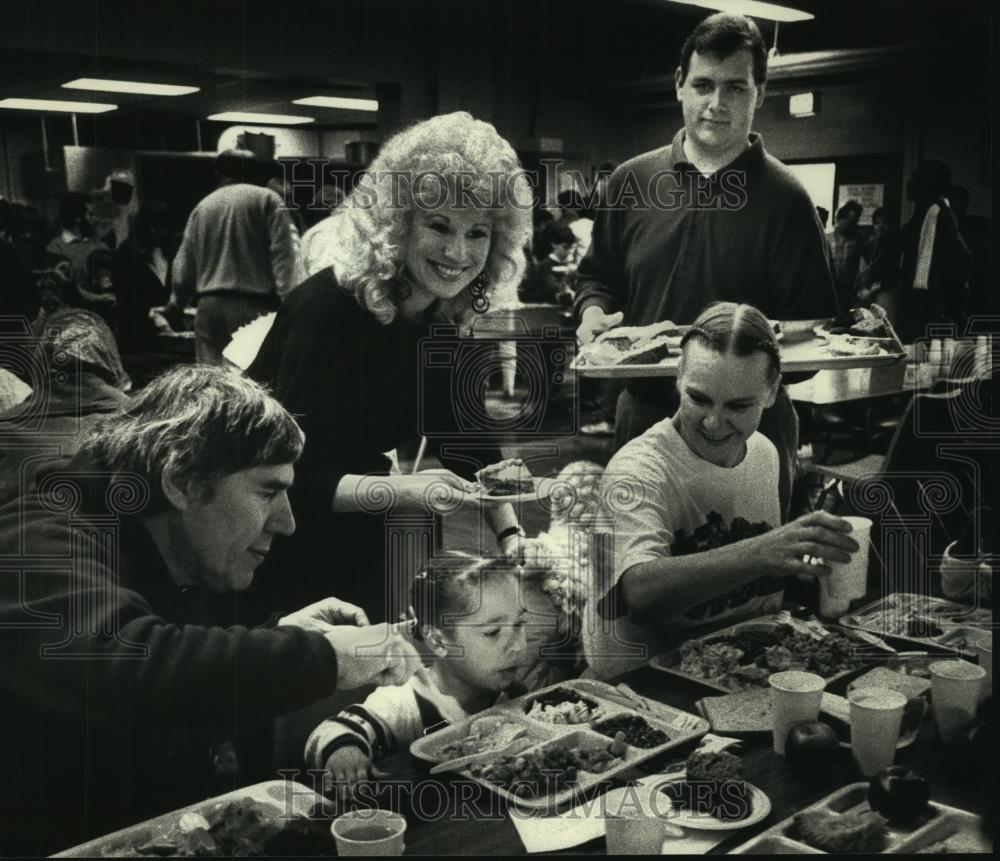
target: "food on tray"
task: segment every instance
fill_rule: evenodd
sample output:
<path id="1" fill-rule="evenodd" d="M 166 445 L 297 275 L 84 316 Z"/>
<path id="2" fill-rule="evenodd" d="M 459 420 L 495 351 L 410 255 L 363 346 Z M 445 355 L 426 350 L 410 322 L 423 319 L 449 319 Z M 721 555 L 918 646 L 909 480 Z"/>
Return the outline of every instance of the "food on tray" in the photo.
<path id="1" fill-rule="evenodd" d="M 914 854 L 937 854 L 941 855 L 962 854 L 989 854 L 990 850 L 973 835 L 961 831 L 943 840 L 935 842 L 914 850 Z"/>
<path id="2" fill-rule="evenodd" d="M 764 685 L 770 673 L 786 670 L 798 669 L 816 673 L 827 679 L 861 665 L 861 659 L 855 655 L 856 644 L 838 631 L 825 631 L 826 636 L 816 637 L 793 629 L 790 625 L 776 624 L 771 630 L 751 629 L 733 634 L 688 641 L 681 646 L 678 671 L 737 691 L 756 685 Z"/>
<path id="3" fill-rule="evenodd" d="M 911 825 L 927 812 L 930 795 L 930 789 L 926 780 L 914 771 L 903 766 L 891 766 L 872 777 L 869 786 L 868 799 L 870 807 L 893 823 Z"/>
<path id="4" fill-rule="evenodd" d="M 593 720 L 600 714 L 600 708 L 597 703 L 567 688 L 560 687 L 531 699 L 526 709 L 528 717 L 548 723 L 557 724 L 583 724 Z"/>
<path id="5" fill-rule="evenodd" d="M 829 810 L 817 809 L 795 814 L 794 822 L 799 838 L 812 847 L 829 853 L 852 852 L 880 852 L 885 846 L 888 833 L 885 818 L 873 811 L 850 813 L 837 813 Z"/>
<path id="6" fill-rule="evenodd" d="M 200 856 L 204 857 L 269 856 L 299 857 L 307 855 L 331 854 L 333 847 L 328 821 L 297 816 L 289 820 L 287 812 L 248 798 L 220 804 L 202 814 L 184 813 L 174 826 L 154 836 L 146 832 L 140 839 L 110 846 L 102 851 L 102 857 L 135 857 L 140 856 L 177 857 Z"/>
<path id="7" fill-rule="evenodd" d="M 573 748 L 564 744 L 554 744 L 540 750 L 504 757 L 493 763 L 472 765 L 469 770 L 472 775 L 493 783 L 520 797 L 533 798 L 559 793 L 576 783 L 578 771 L 600 774 L 619 764 L 626 753 L 627 746 L 617 738 L 604 747 Z"/>
<path id="8" fill-rule="evenodd" d="M 869 308 L 860 307 L 844 311 L 817 327 L 815 331 L 819 334 L 825 336 L 852 336 L 862 338 L 870 338 L 891 339 L 892 335 L 883 317 Z"/>
<path id="9" fill-rule="evenodd" d="M 722 733 L 731 732 L 747 732 L 770 731 L 772 727 L 773 711 L 770 692 L 768 688 L 752 688 L 745 691 L 718 697 L 705 697 L 700 702 L 703 713 L 710 723 L 713 731 Z"/>
<path id="10" fill-rule="evenodd" d="M 837 356 L 872 356 L 885 355 L 886 351 L 882 346 L 868 339 L 849 336 L 836 336 L 830 338 L 825 349 L 831 354 Z"/>
<path id="11" fill-rule="evenodd" d="M 930 680 L 879 666 L 853 680 L 848 689 L 868 687 L 881 687 L 900 692 L 909 698 L 918 697 L 928 692 L 931 687 Z"/>
<path id="12" fill-rule="evenodd" d="M 488 750 L 497 750 L 506 746 L 523 730 L 523 724 L 497 715 L 488 715 L 473 720 L 469 723 L 465 737 L 448 743 L 441 748 L 437 754 L 442 760 L 457 758 Z"/>
<path id="13" fill-rule="evenodd" d="M 592 343 L 584 346 L 580 350 L 578 360 L 580 364 L 595 365 L 618 365 L 657 364 L 669 355 L 680 343 L 680 332 L 672 322 L 666 321 L 662 323 L 641 327 L 617 327 L 600 334 Z"/>
<path id="14" fill-rule="evenodd" d="M 511 458 L 486 467 L 475 473 L 476 478 L 485 493 L 491 496 L 501 496 L 532 493 L 534 489 L 534 482 L 530 472 L 521 459 Z"/>
<path id="15" fill-rule="evenodd" d="M 666 733 L 652 726 L 643 718 L 637 715 L 624 715 L 600 722 L 592 728 L 603 735 L 614 738 L 621 731 L 624 735 L 624 741 L 630 745 L 645 749 L 649 749 L 667 743 L 669 739 Z"/>
<path id="16" fill-rule="evenodd" d="M 937 598 L 902 593 L 892 595 L 850 616 L 850 624 L 881 635 L 937 640 L 956 628 L 989 626 L 992 621 L 992 611 L 985 608 L 975 608 Z"/>
<path id="17" fill-rule="evenodd" d="M 708 752 L 696 751 L 689 756 L 685 768 L 685 779 L 665 785 L 662 790 L 671 800 L 675 808 L 698 814 L 707 814 L 721 821 L 737 821 L 747 818 L 751 814 L 750 796 L 742 777 L 742 763 L 739 757 L 725 751 Z"/>
<path id="18" fill-rule="evenodd" d="M 700 552 L 720 547 L 768 532 L 771 527 L 765 522 L 751 523 L 741 517 L 735 517 L 727 527 L 722 515 L 713 510 L 708 513 L 705 523 L 693 530 L 682 529 L 677 531 L 674 543 L 671 547 L 671 554 L 677 556 Z"/>
<path id="19" fill-rule="evenodd" d="M 738 780 L 742 779 L 742 762 L 737 755 L 724 751 L 696 751 L 690 754 L 685 764 L 685 770 L 686 778 L 690 781 L 717 781 Z"/>

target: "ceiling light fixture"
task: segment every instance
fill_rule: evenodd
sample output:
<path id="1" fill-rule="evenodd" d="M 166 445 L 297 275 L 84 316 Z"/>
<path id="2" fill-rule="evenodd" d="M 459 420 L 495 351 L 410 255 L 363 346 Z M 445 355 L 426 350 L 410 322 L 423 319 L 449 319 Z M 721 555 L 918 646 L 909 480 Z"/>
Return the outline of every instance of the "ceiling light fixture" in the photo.
<path id="1" fill-rule="evenodd" d="M 191 86 L 93 78 L 79 78 L 62 84 L 62 88 L 143 95 L 164 96 L 178 96 L 200 91 L 199 87 Z"/>
<path id="2" fill-rule="evenodd" d="M 119 107 L 113 104 L 29 98 L 8 98 L 0 100 L 0 108 L 40 111 L 47 112 L 88 113 L 96 114 L 115 110 Z"/>
<path id="3" fill-rule="evenodd" d="M 374 112 L 378 110 L 379 104 L 377 100 L 356 98 L 316 96 L 293 100 L 294 104 L 317 107 Z"/>
<path id="4" fill-rule="evenodd" d="M 797 22 L 815 19 L 813 14 L 797 9 L 759 0 L 671 0 L 671 2 L 694 6 L 720 12 L 745 15 L 751 17 L 782 22 Z"/>
<path id="5" fill-rule="evenodd" d="M 252 124 L 251 125 L 263 124 L 290 125 L 313 123 L 315 118 L 302 116 L 232 111 L 209 115 L 207 119 L 213 121 Z"/>

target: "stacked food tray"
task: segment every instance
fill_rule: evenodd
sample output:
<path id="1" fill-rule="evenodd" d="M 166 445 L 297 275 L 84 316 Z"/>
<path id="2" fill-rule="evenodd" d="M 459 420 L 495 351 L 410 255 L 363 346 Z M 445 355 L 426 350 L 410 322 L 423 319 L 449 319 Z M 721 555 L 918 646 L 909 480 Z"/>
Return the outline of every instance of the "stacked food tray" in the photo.
<path id="1" fill-rule="evenodd" d="M 630 695 L 602 682 L 576 680 L 548 687 L 500 705 L 413 742 L 410 749 L 413 755 L 428 762 L 441 763 L 464 754 L 463 742 L 469 738 L 479 761 L 457 771 L 464 777 L 478 783 L 514 803 L 527 808 L 555 808 L 573 799 L 576 795 L 617 776 L 648 759 L 699 738 L 709 730 L 708 722 L 703 718 L 658 702 L 645 709 Z M 503 740 L 519 735 L 525 742 L 514 755 L 490 757 L 490 743 L 503 746 Z M 624 736 L 625 750 L 618 755 L 607 753 L 619 733 Z M 480 739 L 475 729 L 490 721 L 489 738 Z M 591 762 L 598 771 L 587 770 Z"/>
<path id="2" fill-rule="evenodd" d="M 961 653 L 970 653 L 969 642 L 992 628 L 992 609 L 978 608 L 946 600 L 913 593 L 892 593 L 839 619 L 841 626 L 870 633 L 880 637 L 888 637 L 925 648 L 930 647 Z"/>
<path id="3" fill-rule="evenodd" d="M 758 663 L 759 658 L 739 664 L 736 671 L 713 676 L 711 671 L 712 655 L 706 657 L 706 671 L 701 674 L 685 671 L 683 653 L 714 646 L 719 646 L 732 641 L 759 639 L 763 640 L 780 635 L 781 631 L 790 627 L 789 622 L 776 615 L 766 615 L 756 619 L 736 624 L 688 641 L 680 647 L 653 658 L 650 665 L 656 669 L 714 690 L 728 693 L 766 685 L 766 679 L 770 672 L 778 672 L 781 667 L 770 670 Z M 831 671 L 810 663 L 808 655 L 802 655 L 804 663 L 793 668 L 815 672 L 826 680 L 828 685 L 871 665 L 874 660 L 888 658 L 895 652 L 875 638 L 868 638 L 864 633 L 846 627 L 825 625 L 823 629 L 831 634 L 845 638 L 858 647 L 844 667 Z M 798 622 L 792 630 L 806 629 L 805 623 Z M 726 659 L 724 652 L 718 656 L 723 663 Z M 795 660 L 798 656 L 790 653 L 790 659 Z"/>
<path id="4" fill-rule="evenodd" d="M 992 853 L 992 842 L 984 835 L 981 818 L 964 810 L 930 802 L 926 812 L 915 821 L 904 826 L 887 823 L 871 811 L 868 801 L 868 783 L 856 783 L 841 788 L 819 802 L 788 818 L 732 850 L 730 854 L 822 854 L 848 852 L 907 854 L 915 853 L 930 854 Z M 827 817 L 851 817 L 852 828 L 839 828 L 839 835 L 832 833 L 831 823 L 847 824 L 842 820 Z M 817 842 L 827 848 L 818 848 Z"/>

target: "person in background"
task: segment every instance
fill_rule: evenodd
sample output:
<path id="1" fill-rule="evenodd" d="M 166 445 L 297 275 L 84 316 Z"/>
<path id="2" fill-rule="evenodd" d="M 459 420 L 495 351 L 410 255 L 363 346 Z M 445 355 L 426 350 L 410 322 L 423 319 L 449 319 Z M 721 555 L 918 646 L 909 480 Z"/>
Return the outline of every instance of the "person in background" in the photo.
<path id="1" fill-rule="evenodd" d="M 21 317 L 28 323 L 38 314 L 39 302 L 27 256 L 23 249 L 17 245 L 15 239 L 17 226 L 14 207 L 6 200 L 0 197 L 0 316 Z"/>
<path id="2" fill-rule="evenodd" d="M 578 268 L 575 310 L 579 321 L 578 338 L 582 345 L 619 323 L 640 326 L 670 320 L 679 324 L 691 323 L 708 301 L 748 301 L 776 320 L 821 318 L 833 315 L 839 308 L 829 262 L 829 251 L 813 203 L 804 187 L 781 163 L 765 151 L 761 137 L 750 130 L 756 110 L 763 103 L 767 71 L 767 50 L 757 25 L 742 15 L 715 14 L 702 21 L 685 41 L 674 76 L 685 124 L 670 144 L 625 162 L 610 178 L 608 207 L 597 212 L 591 247 Z M 677 410 L 677 390 L 659 380 L 630 380 L 618 398 L 615 431 L 615 449 Z M 788 510 L 798 447 L 798 423 L 790 399 L 782 388 L 773 407 L 764 414 L 761 431 L 778 445 L 781 464 L 782 511 Z"/>
<path id="3" fill-rule="evenodd" d="M 861 204 L 854 200 L 850 200 L 837 210 L 834 229 L 829 238 L 831 249 L 831 257 L 836 286 L 841 306 L 852 307 L 857 304 L 857 281 L 863 265 L 867 265 L 869 257 L 866 237 L 861 232 L 858 225 L 863 211 Z"/>
<path id="4" fill-rule="evenodd" d="M 172 269 L 173 305 L 183 307 L 197 296 L 195 327 L 197 360 L 202 363 L 223 364 L 222 352 L 237 329 L 275 308 L 295 285 L 297 261 L 291 222 L 283 200 L 277 193 L 246 181 L 256 172 L 252 153 L 245 150 L 225 150 L 215 158 L 219 187 L 201 201 L 190 215 Z"/>
<path id="5" fill-rule="evenodd" d="M 969 278 L 972 266 L 972 256 L 963 238 L 954 214 L 944 194 L 951 180 L 951 171 L 942 161 L 928 160 L 917 164 L 906 184 L 907 197 L 913 204 L 913 215 L 900 231 L 901 271 L 898 301 L 899 313 L 898 333 L 903 340 L 909 342 L 924 336 L 929 323 L 950 322 L 962 327 L 967 311 Z"/>
<path id="6" fill-rule="evenodd" d="M 872 219 L 873 233 L 869 242 L 868 265 L 862 268 L 858 282 L 859 286 L 857 298 L 860 303 L 866 305 L 877 303 L 883 306 L 893 319 L 896 315 L 896 311 L 891 302 L 892 292 L 898 281 L 899 273 L 899 254 L 898 237 L 886 209 L 880 207 L 873 212 Z"/>
<path id="7" fill-rule="evenodd" d="M 379 688 L 360 705 L 352 705 L 317 726 L 307 739 L 305 755 L 307 769 L 325 769 L 324 779 L 342 795 L 351 794 L 359 782 L 370 779 L 373 764 L 385 756 L 406 749 L 433 728 L 456 723 L 492 706 L 514 686 L 526 657 L 526 617 L 520 597 L 520 572 L 511 561 L 454 555 L 439 560 L 417 576 L 412 587 L 412 603 L 419 621 L 414 633 L 425 644 L 433 659 L 428 669 L 411 677 L 403 686 Z"/>
<path id="8" fill-rule="evenodd" d="M 576 241 L 572 257 L 572 262 L 575 267 L 586 253 L 591 243 L 594 221 L 587 213 L 587 209 L 581 195 L 577 190 L 564 190 L 557 195 L 557 202 L 561 210 L 561 216 L 556 223 L 570 227 Z"/>
<path id="9" fill-rule="evenodd" d="M 287 494 L 304 437 L 294 419 L 258 385 L 224 369 L 192 366 L 169 371 L 92 429 L 73 463 L 35 496 L 0 507 L 0 615 L 0 751 L 8 766 L 0 779 L 0 802 L 12 826 L 0 829 L 0 854 L 20 856 L 44 855 L 236 787 L 239 776 L 239 742 L 250 730 L 336 690 L 374 683 L 402 684 L 419 665 L 417 653 L 396 627 L 370 625 L 362 610 L 332 597 L 294 612 L 276 611 L 266 625 L 255 629 L 219 624 L 212 601 L 247 588 L 276 538 L 295 531 Z M 64 565 L 24 568 L 24 558 L 67 559 Z"/>
<path id="10" fill-rule="evenodd" d="M 151 200 L 144 203 L 136 214 L 126 240 L 115 252 L 113 263 L 113 284 L 117 300 L 115 323 L 119 344 L 124 355 L 154 349 L 156 335 L 163 330 L 163 322 L 158 326 L 150 316 L 151 309 L 167 306 L 170 298 L 170 267 L 174 249 L 171 217 L 167 204 L 158 200 Z"/>
<path id="11" fill-rule="evenodd" d="M 592 565 L 594 586 L 589 598 L 591 620 L 582 627 L 587 664 L 602 677 L 639 666 L 690 629 L 704 625 L 717 629 L 730 621 L 779 609 L 786 577 L 803 573 L 826 574 L 830 563 L 847 562 L 859 545 L 847 535 L 851 524 L 825 512 L 810 513 L 781 527 L 778 453 L 773 443 L 757 431 L 764 410 L 774 402 L 780 386 L 780 354 L 775 336 L 763 313 L 749 305 L 718 301 L 708 306 L 684 336 L 677 384 L 681 402 L 675 416 L 662 420 L 614 454 L 602 477 L 601 498 L 604 517 L 613 524 L 614 558 L 610 571 Z M 621 652 L 625 642 L 646 647 L 631 665 Z M 807 565 L 808 557 L 822 557 L 824 565 Z"/>
<path id="12" fill-rule="evenodd" d="M 959 229 L 972 257 L 969 279 L 969 306 L 968 310 L 971 315 L 986 315 L 992 313 L 991 290 L 991 266 L 992 242 L 991 219 L 981 215 L 969 214 L 970 196 L 967 189 L 960 185 L 951 185 L 946 190 L 946 197 L 957 220 Z"/>
<path id="13" fill-rule="evenodd" d="M 541 205 L 541 201 L 536 198 L 533 203 L 532 211 L 533 229 L 531 244 L 531 260 L 538 261 L 545 259 L 551 250 L 548 235 L 549 227 L 555 220 L 553 215 L 548 209 Z"/>
<path id="14" fill-rule="evenodd" d="M 578 239 L 568 225 L 554 221 L 546 232 L 548 243 L 551 250 L 547 257 L 531 266 L 528 276 L 524 283 L 526 289 L 522 292 L 522 299 L 527 302 L 537 302 L 563 305 L 571 308 L 573 295 L 569 284 L 570 276 L 575 270 L 573 259 Z"/>
<path id="15" fill-rule="evenodd" d="M 330 218 L 344 199 L 344 193 L 338 185 L 325 185 L 322 190 L 321 201 L 327 212 L 325 216 L 306 230 L 302 237 L 301 252 L 304 272 L 306 277 L 314 274 L 332 263 L 327 250 L 334 245 L 329 232 L 336 227 L 336 221 Z"/>
<path id="16" fill-rule="evenodd" d="M 73 284 L 76 292 L 70 303 L 77 307 L 84 307 L 102 314 L 110 312 L 115 300 L 113 292 L 94 291 L 91 281 L 91 270 L 87 265 L 94 251 L 109 252 L 105 243 L 92 239 L 95 220 L 95 204 L 87 195 L 76 192 L 66 192 L 60 200 L 59 213 L 60 233 L 48 243 L 45 249 L 49 265 L 53 266 L 61 261 L 67 261 L 71 267 Z"/>
<path id="17" fill-rule="evenodd" d="M 32 490 L 38 472 L 63 466 L 77 453 L 82 441 L 94 424 L 121 407 L 127 397 L 131 381 L 124 369 L 114 335 L 106 322 L 92 312 L 75 308 L 63 308 L 47 316 L 36 344 L 22 347 L 34 353 L 34 358 L 25 356 L 24 367 L 37 367 L 39 374 L 34 389 L 26 400 L 0 414 L 0 504 Z"/>

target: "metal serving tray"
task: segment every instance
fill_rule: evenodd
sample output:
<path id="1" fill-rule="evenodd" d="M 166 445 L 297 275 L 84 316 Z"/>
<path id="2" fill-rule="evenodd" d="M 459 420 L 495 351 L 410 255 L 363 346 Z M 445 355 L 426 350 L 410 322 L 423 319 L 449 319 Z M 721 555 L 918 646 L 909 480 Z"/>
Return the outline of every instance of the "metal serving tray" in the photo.
<path id="1" fill-rule="evenodd" d="M 876 339 L 885 352 L 871 356 L 835 355 L 829 352 L 829 340 L 817 334 L 814 330 L 826 320 L 781 321 L 783 336 L 779 343 L 782 373 L 804 372 L 835 369 L 868 368 L 895 364 L 905 358 L 905 347 L 890 326 L 891 339 Z M 573 369 L 584 376 L 602 378 L 676 377 L 680 359 L 679 350 L 672 350 L 670 355 L 657 364 L 609 365 L 593 365 L 574 362 Z M 678 325 L 677 329 L 681 334 L 690 327 Z"/>
<path id="2" fill-rule="evenodd" d="M 863 634 L 849 628 L 823 624 L 826 630 L 841 634 L 855 641 L 866 650 L 865 659 L 858 667 L 850 669 L 825 677 L 828 685 L 863 670 L 870 669 L 876 661 L 892 656 L 894 652 L 889 648 L 868 641 Z M 754 686 L 750 685 L 739 689 L 727 687 L 718 682 L 689 674 L 678 669 L 681 662 L 680 647 L 654 657 L 649 663 L 653 668 L 722 693 L 732 693 Z M 777 616 L 772 614 L 745 621 L 693 639 L 709 642 L 718 638 L 743 632 L 756 630 L 761 631 L 771 630 L 786 623 L 781 622 Z"/>
<path id="3" fill-rule="evenodd" d="M 450 758 L 441 753 L 443 746 L 467 736 L 470 722 L 492 714 L 523 726 L 534 743 L 520 753 L 528 754 L 556 744 L 565 744 L 571 747 L 598 748 L 610 744 L 613 738 L 595 731 L 594 726 L 606 720 L 627 715 L 641 717 L 651 726 L 666 733 L 667 741 L 655 747 L 643 748 L 630 744 L 620 763 L 600 773 L 578 771 L 576 782 L 559 792 L 535 798 L 520 797 L 485 779 L 473 776 L 468 769 L 458 772 L 465 778 L 476 782 L 519 806 L 537 809 L 555 808 L 569 801 L 578 794 L 619 775 L 647 760 L 700 737 L 709 730 L 709 722 L 703 718 L 662 703 L 654 703 L 651 711 L 642 711 L 630 706 L 627 696 L 611 685 L 591 680 L 574 680 L 550 686 L 476 714 L 466 720 L 416 740 L 411 744 L 410 751 L 416 757 L 433 763 Z M 597 707 L 591 719 L 580 724 L 553 724 L 527 717 L 533 700 L 559 688 L 566 689 L 595 703 Z"/>
<path id="4" fill-rule="evenodd" d="M 983 834 L 981 818 L 966 811 L 931 801 L 927 814 L 911 826 L 903 827 L 890 824 L 883 854 L 910 854 L 946 840 L 955 841 L 949 853 L 993 853 L 991 841 Z M 805 843 L 798 835 L 793 815 L 732 850 L 730 854 L 828 854 Z M 867 799 L 869 785 L 865 782 L 846 785 L 805 810 L 823 809 L 838 813 L 856 813 L 870 810 Z"/>
<path id="5" fill-rule="evenodd" d="M 971 653 L 958 642 L 968 637 L 973 630 L 991 630 L 993 621 L 992 610 L 988 608 L 977 608 L 943 599 L 911 593 L 893 593 L 840 618 L 839 623 L 845 627 L 866 631 L 875 635 L 888 637 L 925 648 L 931 646 L 959 653 Z M 942 629 L 943 634 L 932 636 L 912 636 L 906 634 L 908 619 L 927 619 Z"/>

